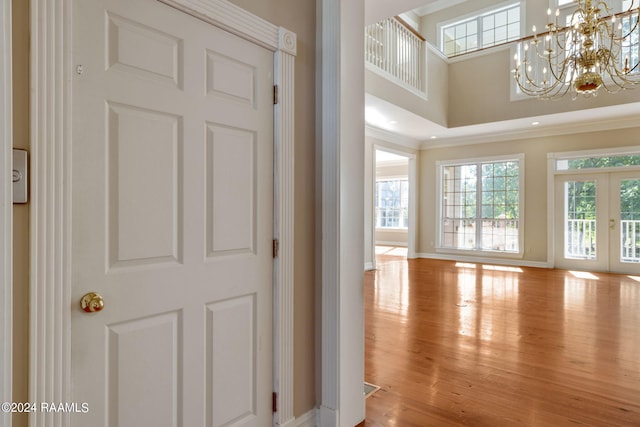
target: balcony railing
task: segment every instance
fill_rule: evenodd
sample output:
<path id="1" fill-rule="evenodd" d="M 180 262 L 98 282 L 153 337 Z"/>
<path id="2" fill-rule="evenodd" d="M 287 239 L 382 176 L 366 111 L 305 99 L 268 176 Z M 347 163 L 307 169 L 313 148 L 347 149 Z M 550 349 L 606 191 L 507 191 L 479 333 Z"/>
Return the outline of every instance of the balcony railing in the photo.
<path id="1" fill-rule="evenodd" d="M 377 68 L 393 80 L 400 84 L 424 94 L 426 90 L 426 48 L 425 39 L 417 33 L 399 18 L 390 18 L 365 27 L 365 59 L 367 63 Z"/>
<path id="2" fill-rule="evenodd" d="M 594 259 L 596 255 L 596 220 L 567 220 L 567 231 L 565 252 L 567 257 L 581 259 Z M 620 261 L 625 262 L 640 263 L 640 220 L 623 220 L 619 222 L 621 227 L 620 234 Z"/>
<path id="3" fill-rule="evenodd" d="M 640 263 L 640 220 L 621 220 L 621 261 L 628 262 Z"/>
<path id="4" fill-rule="evenodd" d="M 568 219 L 565 241 L 565 255 L 570 258 L 587 259 L 594 259 L 596 256 L 596 220 Z"/>

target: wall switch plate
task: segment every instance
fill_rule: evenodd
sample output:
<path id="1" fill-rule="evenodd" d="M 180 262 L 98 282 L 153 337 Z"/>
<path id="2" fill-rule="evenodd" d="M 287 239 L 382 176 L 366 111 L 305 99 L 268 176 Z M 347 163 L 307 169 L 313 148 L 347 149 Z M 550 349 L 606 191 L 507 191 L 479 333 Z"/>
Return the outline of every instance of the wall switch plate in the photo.
<path id="1" fill-rule="evenodd" d="M 13 169 L 12 173 L 13 189 L 13 203 L 21 203 L 19 204 L 27 203 L 28 199 L 28 155 L 27 150 L 13 149 Z"/>

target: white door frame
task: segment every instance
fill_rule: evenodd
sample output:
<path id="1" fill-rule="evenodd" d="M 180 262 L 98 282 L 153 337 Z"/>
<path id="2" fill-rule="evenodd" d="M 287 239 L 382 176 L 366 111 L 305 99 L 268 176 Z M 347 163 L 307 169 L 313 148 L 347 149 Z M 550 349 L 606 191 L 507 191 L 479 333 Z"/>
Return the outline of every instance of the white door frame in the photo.
<path id="1" fill-rule="evenodd" d="M 0 177 L 0 293 L 2 300 L 0 322 L 0 368 L 3 374 L 0 386 L 0 402 L 12 402 L 12 326 L 13 322 L 12 301 L 12 248 L 13 244 L 12 231 L 12 211 L 13 211 L 11 170 L 12 170 L 12 63 L 11 0 L 0 0 L 0 101 L 0 128 L 2 133 L 0 137 L 0 168 L 3 172 Z M 2 412 L 0 414 L 0 425 L 11 427 L 11 413 Z"/>
<path id="2" fill-rule="evenodd" d="M 557 171 L 557 161 L 561 160 L 576 159 L 588 157 L 598 157 L 610 155 L 612 156 L 619 155 L 636 154 L 640 153 L 640 146 L 629 146 L 625 147 L 604 148 L 591 150 L 585 150 L 566 152 L 553 152 L 547 153 L 547 264 L 548 268 L 556 268 L 556 239 L 560 237 L 556 229 L 556 223 L 555 219 L 556 209 L 555 179 L 556 175 L 582 173 L 587 173 L 591 172 L 590 170 L 562 171 Z M 627 168 L 610 168 L 606 169 L 599 172 L 606 172 L 627 171 Z"/>
<path id="3" fill-rule="evenodd" d="M 316 67 L 317 149 L 317 198 L 320 202 L 316 213 L 317 221 L 316 230 L 317 250 L 320 256 L 317 268 L 319 287 L 317 306 L 319 314 L 318 360 L 320 365 L 317 374 L 319 408 L 317 425 L 321 427 L 353 426 L 365 419 L 365 406 L 363 389 L 364 375 L 364 304 L 363 300 L 364 232 L 364 40 L 364 0 L 318 0 L 316 4 L 317 46 Z"/>
<path id="4" fill-rule="evenodd" d="M 376 150 L 384 151 L 402 156 L 407 158 L 408 171 L 407 176 L 409 184 L 409 195 L 408 199 L 409 205 L 409 223 L 407 229 L 407 259 L 416 259 L 416 229 L 417 207 L 417 166 L 416 168 L 417 153 L 413 150 L 406 150 L 402 147 L 391 143 L 387 144 L 374 143 L 372 152 L 373 164 L 373 174 L 372 172 L 373 182 L 372 209 L 375 210 L 375 187 L 377 179 L 376 169 L 377 165 Z M 376 226 L 372 219 L 372 254 L 373 259 L 372 264 L 375 269 Z"/>
<path id="5" fill-rule="evenodd" d="M 70 214 L 71 210 L 71 114 L 69 77 L 73 69 L 70 52 L 71 0 L 31 0 L 31 152 L 32 160 L 31 235 L 30 376 L 29 393 L 31 402 L 71 402 L 70 306 L 76 302 L 71 300 Z M 280 240 L 280 251 L 274 262 L 274 390 L 278 395 L 278 412 L 274 417 L 274 425 L 291 426 L 296 422 L 293 412 L 293 338 L 294 123 L 294 63 L 296 52 L 296 35 L 284 28 L 276 26 L 224 0 L 158 0 L 274 52 L 274 83 L 279 86 L 279 103 L 274 107 L 274 237 Z M 30 426 L 70 425 L 69 414 L 31 413 Z"/>

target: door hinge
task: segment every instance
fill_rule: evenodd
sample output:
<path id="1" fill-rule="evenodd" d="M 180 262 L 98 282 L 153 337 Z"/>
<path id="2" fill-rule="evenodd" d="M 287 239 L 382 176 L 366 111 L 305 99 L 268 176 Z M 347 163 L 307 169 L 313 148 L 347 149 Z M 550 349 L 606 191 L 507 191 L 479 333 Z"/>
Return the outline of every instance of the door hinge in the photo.
<path id="1" fill-rule="evenodd" d="M 272 397 L 272 403 L 273 413 L 277 413 L 277 393 L 275 392 L 273 392 Z"/>
<path id="2" fill-rule="evenodd" d="M 273 258 L 275 258 L 278 256 L 279 248 L 279 240 L 277 239 L 273 239 L 273 246 L 272 248 Z"/>
<path id="3" fill-rule="evenodd" d="M 279 87 L 278 85 L 274 85 L 273 100 L 274 105 L 278 104 L 279 102 Z"/>

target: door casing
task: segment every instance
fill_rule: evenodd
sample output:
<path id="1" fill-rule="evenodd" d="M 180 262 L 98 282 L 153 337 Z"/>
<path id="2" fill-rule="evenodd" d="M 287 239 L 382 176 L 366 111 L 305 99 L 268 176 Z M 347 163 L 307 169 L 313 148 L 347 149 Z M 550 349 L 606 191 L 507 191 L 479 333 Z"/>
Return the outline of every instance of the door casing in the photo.
<path id="1" fill-rule="evenodd" d="M 68 76 L 77 70 L 70 60 L 70 22 L 71 0 L 31 0 L 31 134 L 32 180 L 31 238 L 30 371 L 29 397 L 31 402 L 69 402 L 71 394 L 70 319 L 71 293 L 70 224 L 71 182 L 70 163 L 71 109 Z M 296 51 L 296 34 L 282 27 L 278 27 L 224 0 L 158 0 L 274 52 L 274 82 L 279 88 L 279 102 L 274 107 L 274 238 L 279 240 L 280 251 L 274 261 L 274 390 L 278 395 L 278 411 L 273 418 L 276 425 L 287 425 L 293 421 L 293 316 L 294 142 L 294 66 Z M 70 414 L 37 412 L 30 415 L 32 425 L 70 425 Z"/>
<path id="2" fill-rule="evenodd" d="M 613 171 L 609 169 L 604 169 L 600 171 L 556 175 L 555 196 L 556 204 L 555 223 L 556 227 L 564 223 L 563 219 L 565 214 L 563 205 L 564 193 L 563 184 L 570 181 L 592 181 L 597 183 L 596 204 L 600 209 L 596 217 L 597 229 L 602 231 L 598 233 L 601 237 L 597 240 L 597 257 L 592 260 L 575 260 L 563 259 L 564 247 L 564 233 L 561 229 L 557 234 L 555 243 L 557 259 L 555 263 L 561 268 L 568 268 L 593 271 L 607 271 L 620 274 L 628 274 L 637 268 L 637 264 L 620 262 L 620 249 L 619 245 L 620 229 L 619 213 L 614 209 L 619 209 L 620 204 L 619 195 L 619 189 L 616 185 L 623 179 L 631 178 L 636 179 L 640 175 L 640 171 Z M 611 227 L 609 222 L 615 214 L 615 224 Z"/>
<path id="3" fill-rule="evenodd" d="M 13 244 L 12 233 L 13 224 L 12 217 L 13 206 L 12 201 L 12 182 L 9 173 L 1 173 L 0 178 L 0 294 L 2 315 L 0 319 L 0 368 L 3 373 L 0 385 L 0 402 L 12 402 L 12 366 L 13 338 L 12 329 L 13 321 L 12 302 L 13 298 L 12 257 Z M 0 137 L 0 170 L 7 172 L 12 170 L 12 67 L 11 0 L 0 0 L 0 28 L 2 32 L 0 36 L 0 101 L 0 127 L 2 133 Z M 0 415 L 0 424 L 11 426 L 11 414 L 3 411 Z"/>
<path id="4" fill-rule="evenodd" d="M 574 151 L 575 152 L 560 152 L 547 154 L 547 261 L 546 263 L 548 268 L 556 268 L 556 240 L 559 235 L 556 223 L 556 176 L 561 175 L 576 175 L 578 172 L 586 174 L 593 171 L 557 171 L 556 164 L 558 160 L 576 159 L 592 157 L 598 157 L 636 154 L 640 153 L 640 146 L 629 146 L 627 147 L 618 147 L 602 149 Z M 628 167 L 613 167 L 593 172 L 596 173 L 604 173 L 627 172 L 631 169 Z M 635 170 L 640 170 L 640 167 L 631 167 Z"/>

